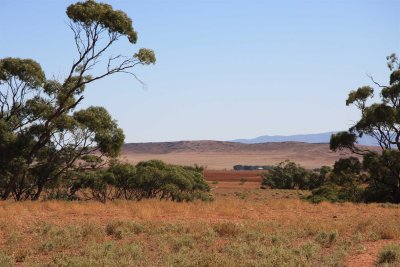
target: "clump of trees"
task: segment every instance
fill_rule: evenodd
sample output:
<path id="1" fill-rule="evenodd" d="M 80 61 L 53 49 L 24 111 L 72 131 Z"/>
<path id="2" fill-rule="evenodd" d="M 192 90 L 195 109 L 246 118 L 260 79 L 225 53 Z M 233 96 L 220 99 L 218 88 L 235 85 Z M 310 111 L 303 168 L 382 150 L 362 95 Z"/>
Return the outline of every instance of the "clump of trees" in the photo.
<path id="1" fill-rule="evenodd" d="M 107 169 L 95 169 L 83 172 L 79 172 L 75 174 L 75 178 L 69 183 L 55 188 L 50 193 L 48 198 L 94 200 L 104 202 L 118 199 L 133 200 L 139 201 L 143 199 L 157 198 L 161 200 L 169 200 L 178 202 L 187 201 L 192 201 L 198 199 L 205 201 L 209 201 L 213 199 L 210 193 L 210 188 L 207 182 L 203 179 L 202 171 L 193 167 L 170 165 L 158 160 L 153 160 L 141 162 L 136 165 L 121 162 L 114 160 Z"/>
<path id="2" fill-rule="evenodd" d="M 333 151 L 346 149 L 363 156 L 362 167 L 367 175 L 365 180 L 366 186 L 363 199 L 365 201 L 387 202 L 400 203 L 400 93 L 400 62 L 395 53 L 387 57 L 388 62 L 387 65 L 390 71 L 389 80 L 387 84 L 381 84 L 377 82 L 371 77 L 372 82 L 380 91 L 379 95 L 380 101 L 376 102 L 372 102 L 376 90 L 370 86 L 364 86 L 350 92 L 345 105 L 353 105 L 359 109 L 361 114 L 359 121 L 354 124 L 348 131 L 339 133 L 332 135 L 330 142 L 330 146 Z M 380 152 L 372 151 L 367 148 L 357 146 L 357 138 L 366 135 L 374 137 L 380 146 Z"/>
<path id="3" fill-rule="evenodd" d="M 262 174 L 263 179 L 262 182 L 262 188 L 287 189 L 296 189 L 305 190 L 317 188 L 326 182 L 328 178 L 327 177 L 331 170 L 331 168 L 327 166 L 323 166 L 322 168 L 310 171 L 299 165 L 294 162 L 287 160 L 276 165 L 272 167 L 269 171 Z"/>
<path id="4" fill-rule="evenodd" d="M 18 200 L 38 200 L 44 191 L 55 188 L 71 181 L 89 169 L 101 168 L 111 159 L 117 156 L 124 141 L 124 133 L 103 107 L 91 107 L 81 110 L 77 110 L 78 105 L 82 102 L 87 85 L 108 76 L 120 73 L 128 73 L 136 77 L 132 70 L 135 66 L 153 64 L 156 60 L 153 50 L 142 48 L 128 56 L 111 54 L 110 49 L 125 37 L 133 46 L 137 40 L 137 34 L 132 25 L 132 21 L 123 11 L 115 10 L 109 5 L 90 0 L 70 5 L 66 13 L 70 20 L 68 25 L 73 32 L 77 55 L 64 79 L 47 78 L 39 63 L 34 60 L 8 57 L 0 60 L 0 198 L 4 200 L 11 198 Z"/>
<path id="5" fill-rule="evenodd" d="M 318 169 L 308 170 L 301 166 L 293 162 L 289 161 L 281 162 L 270 170 L 271 171 L 263 173 L 262 188 L 289 189 L 312 190 L 312 194 L 307 199 L 313 202 L 330 201 L 334 202 L 353 201 L 362 201 L 364 196 L 363 185 L 366 179 L 366 175 L 362 172 L 362 166 L 358 158 L 352 157 L 348 158 L 343 158 L 335 162 L 333 169 L 328 166 L 324 166 Z"/>
<path id="6" fill-rule="evenodd" d="M 70 5 L 67 9 L 66 13 L 70 20 L 68 25 L 73 32 L 77 55 L 66 77 L 61 80 L 47 78 L 39 63 L 30 59 L 10 58 L 0 59 L 0 198 L 4 200 L 12 198 L 18 201 L 24 200 L 51 199 L 87 200 L 92 199 L 104 202 L 115 199 L 140 200 L 147 198 L 156 198 L 175 201 L 211 200 L 210 189 L 203 177 L 201 167 L 183 167 L 166 164 L 156 160 L 139 163 L 135 166 L 115 160 L 124 142 L 124 134 L 104 107 L 93 107 L 77 110 L 78 106 L 84 98 L 83 94 L 87 85 L 111 75 L 119 73 L 127 73 L 137 78 L 132 71 L 135 66 L 154 64 L 156 60 L 153 50 L 142 48 L 129 56 L 110 54 L 110 48 L 125 37 L 133 45 L 137 40 L 137 34 L 132 25 L 132 20 L 122 11 L 114 10 L 110 5 L 89 0 Z"/>
<path id="7" fill-rule="evenodd" d="M 287 163 L 279 165 L 264 177 L 263 185 L 278 188 L 303 188 L 314 189 L 308 199 L 314 202 L 319 202 L 324 200 L 335 201 L 374 202 L 385 202 L 400 203 L 400 62 L 395 53 L 387 57 L 390 75 L 388 84 L 380 84 L 371 77 L 372 82 L 379 88 L 379 102 L 373 102 L 375 90 L 372 86 L 363 86 L 350 92 L 346 101 L 346 105 L 353 105 L 360 110 L 361 118 L 349 130 L 332 135 L 330 142 L 330 149 L 334 151 L 347 149 L 363 158 L 361 163 L 357 157 L 342 158 L 335 163 L 333 170 L 317 177 L 316 174 L 309 173 L 294 163 Z M 374 137 L 379 145 L 381 151 L 373 150 L 357 145 L 357 138 L 367 135 Z"/>
<path id="8" fill-rule="evenodd" d="M 366 180 L 366 174 L 362 172 L 362 165 L 358 158 L 354 157 L 350 157 L 348 158 L 343 158 L 336 161 L 332 170 L 326 173 L 326 179 L 313 189 L 311 195 L 307 198 L 312 202 L 317 203 L 322 201 L 341 202 L 347 201 L 356 202 L 364 201 L 364 184 Z"/>

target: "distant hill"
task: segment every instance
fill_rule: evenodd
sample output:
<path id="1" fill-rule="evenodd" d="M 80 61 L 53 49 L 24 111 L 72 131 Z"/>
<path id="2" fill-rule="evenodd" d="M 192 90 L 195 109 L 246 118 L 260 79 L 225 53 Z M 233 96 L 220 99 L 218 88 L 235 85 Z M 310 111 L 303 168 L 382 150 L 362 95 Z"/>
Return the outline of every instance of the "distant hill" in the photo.
<path id="1" fill-rule="evenodd" d="M 309 134 L 293 135 L 284 136 L 282 135 L 276 135 L 272 136 L 266 135 L 250 139 L 237 139 L 231 141 L 234 142 L 249 144 L 253 144 L 271 142 L 294 142 L 317 143 L 329 143 L 331 135 L 336 132 L 326 132 L 324 133 Z M 378 144 L 375 139 L 369 136 L 363 136 L 357 143 L 361 145 L 372 146 L 377 146 Z"/>
<path id="2" fill-rule="evenodd" d="M 280 150 L 293 150 L 297 149 L 305 152 L 317 148 L 322 148 L 326 149 L 329 147 L 325 144 L 319 146 L 315 144 L 313 145 L 303 142 L 274 142 L 249 144 L 238 142 L 217 141 L 207 140 L 203 140 L 199 141 L 187 141 L 165 142 L 132 143 L 125 144 L 123 147 L 123 154 L 127 153 L 148 154 L 158 154 L 181 153 L 186 153 L 221 152 L 226 153 L 256 152 L 260 152 Z"/>
<path id="3" fill-rule="evenodd" d="M 329 145 L 325 143 L 313 144 L 302 142 L 276 142 L 248 144 L 237 142 L 209 141 L 178 141 L 176 142 L 138 143 L 130 143 L 124 145 L 121 153 L 121 158 L 133 163 L 146 160 L 155 159 L 159 159 L 172 164 L 187 165 L 191 165 L 198 164 L 214 170 L 223 169 L 232 169 L 234 165 L 273 165 L 285 160 L 292 160 L 308 168 L 315 168 L 324 165 L 331 165 L 341 157 L 352 155 L 344 150 L 336 153 L 329 150 Z"/>

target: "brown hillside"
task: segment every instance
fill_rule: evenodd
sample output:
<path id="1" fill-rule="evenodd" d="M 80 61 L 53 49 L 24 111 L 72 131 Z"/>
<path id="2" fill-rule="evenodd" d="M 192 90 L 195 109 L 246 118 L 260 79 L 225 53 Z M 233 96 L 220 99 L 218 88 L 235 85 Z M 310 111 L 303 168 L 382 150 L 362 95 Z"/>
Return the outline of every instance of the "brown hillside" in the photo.
<path id="1" fill-rule="evenodd" d="M 122 152 L 122 157 L 128 161 L 134 163 L 145 160 L 154 159 L 159 159 L 171 164 L 190 165 L 196 164 L 205 166 L 209 169 L 232 169 L 234 165 L 238 164 L 247 165 L 273 165 L 285 160 L 292 160 L 308 168 L 315 168 L 324 165 L 333 165 L 335 161 L 341 157 L 350 156 L 351 154 L 347 152 L 341 152 L 335 153 L 329 150 L 329 144 L 314 144 L 294 142 L 247 144 L 231 142 L 213 141 L 179 141 L 177 142 L 139 143 L 132 143 L 124 145 Z"/>

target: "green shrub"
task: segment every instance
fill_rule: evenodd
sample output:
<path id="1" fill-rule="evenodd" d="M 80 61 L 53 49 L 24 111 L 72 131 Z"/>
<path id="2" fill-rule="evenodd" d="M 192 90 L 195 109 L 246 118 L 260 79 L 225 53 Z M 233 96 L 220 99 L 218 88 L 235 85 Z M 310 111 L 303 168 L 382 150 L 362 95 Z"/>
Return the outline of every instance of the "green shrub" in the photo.
<path id="1" fill-rule="evenodd" d="M 130 222 L 114 221 L 115 222 L 111 222 L 106 225 L 105 231 L 107 235 L 112 236 L 117 239 L 122 239 L 125 235 L 132 234 L 138 234 L 144 232 L 145 230 L 144 226 L 138 223 L 134 222 Z"/>
<path id="2" fill-rule="evenodd" d="M 335 231 L 327 232 L 325 231 L 319 232 L 315 239 L 315 241 L 325 247 L 331 247 L 337 240 L 338 236 L 338 232 L 336 229 Z"/>
<path id="3" fill-rule="evenodd" d="M 319 244 L 311 241 L 308 241 L 300 246 L 299 248 L 295 249 L 295 252 L 300 255 L 305 257 L 308 260 L 312 259 L 316 253 L 317 254 L 320 250 L 321 248 Z"/>
<path id="4" fill-rule="evenodd" d="M 340 200 L 338 196 L 339 194 L 339 187 L 335 185 L 331 184 L 329 185 L 325 185 L 313 190 L 312 189 L 312 194 L 307 197 L 306 199 L 313 203 L 319 203 L 323 201 L 335 202 L 339 202 Z"/>
<path id="5" fill-rule="evenodd" d="M 188 235 L 183 235 L 185 236 L 176 237 L 171 240 L 171 242 L 172 248 L 174 252 L 177 252 L 184 248 L 192 249 L 195 245 L 195 243 L 192 237 Z"/>
<path id="6" fill-rule="evenodd" d="M 400 245 L 396 244 L 390 244 L 386 246 L 379 252 L 377 263 L 380 265 L 386 264 L 390 264 L 390 266 L 399 266 L 400 264 Z"/>
<path id="7" fill-rule="evenodd" d="M 262 188 L 270 187 L 276 189 L 295 189 L 293 188 L 305 189 L 307 188 L 308 172 L 304 168 L 297 164 L 293 162 L 289 161 L 285 161 L 280 163 L 267 172 L 262 173 L 263 180 L 262 183 Z"/>
<path id="8" fill-rule="evenodd" d="M 305 198 L 312 203 L 319 203 L 323 201 L 334 202 L 344 202 L 348 201 L 353 202 L 361 202 L 363 199 L 363 194 L 364 190 L 360 187 L 356 186 L 352 187 L 340 186 L 333 183 L 329 183 L 313 190 L 311 194 Z"/>

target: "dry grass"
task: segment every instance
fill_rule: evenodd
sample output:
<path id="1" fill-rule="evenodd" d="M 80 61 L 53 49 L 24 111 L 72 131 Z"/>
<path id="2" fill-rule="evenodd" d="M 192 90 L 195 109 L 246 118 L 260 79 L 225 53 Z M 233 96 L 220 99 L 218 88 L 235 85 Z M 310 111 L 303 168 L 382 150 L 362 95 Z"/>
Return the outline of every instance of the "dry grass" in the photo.
<path id="1" fill-rule="evenodd" d="M 274 190 L 246 189 L 237 184 L 237 188 L 219 188 L 215 190 L 216 201 L 209 203 L 198 202 L 190 203 L 176 203 L 154 200 L 135 202 L 120 201 L 104 204 L 93 202 L 63 202 L 59 201 L 14 203 L 10 202 L 0 202 L 0 266 L 7 266 L 8 262 L 23 266 L 87 266 L 130 266 L 134 265 L 151 266 L 233 266 L 281 266 L 280 263 L 286 262 L 288 266 L 339 266 L 352 258 L 351 266 L 369 266 L 376 257 L 364 261 L 363 254 L 378 253 L 379 247 L 374 247 L 374 251 L 365 251 L 375 242 L 400 240 L 399 207 L 394 205 L 364 204 L 336 204 L 324 203 L 316 205 L 305 202 L 298 198 L 306 192 Z M 357 262 L 363 265 L 354 265 L 354 259 L 357 255 Z"/>

